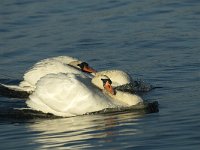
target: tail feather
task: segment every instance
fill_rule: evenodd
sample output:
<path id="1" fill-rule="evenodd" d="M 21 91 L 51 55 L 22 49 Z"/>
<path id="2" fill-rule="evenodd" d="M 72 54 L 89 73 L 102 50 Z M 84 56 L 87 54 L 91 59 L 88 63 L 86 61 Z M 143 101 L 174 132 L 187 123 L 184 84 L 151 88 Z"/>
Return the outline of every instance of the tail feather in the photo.
<path id="1" fill-rule="evenodd" d="M 18 91 L 25 91 L 22 87 L 15 85 L 11 85 L 1 84 L 0 82 L 0 86 L 7 88 L 11 90 Z"/>

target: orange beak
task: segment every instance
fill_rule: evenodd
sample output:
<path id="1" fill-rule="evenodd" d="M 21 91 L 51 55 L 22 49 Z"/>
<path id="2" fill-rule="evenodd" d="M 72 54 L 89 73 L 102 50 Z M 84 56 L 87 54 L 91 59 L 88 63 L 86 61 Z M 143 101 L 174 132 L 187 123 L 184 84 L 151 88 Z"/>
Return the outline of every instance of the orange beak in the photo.
<path id="1" fill-rule="evenodd" d="M 104 86 L 104 87 L 107 91 L 113 95 L 115 95 L 115 92 L 113 88 L 109 82 L 107 81 L 105 85 Z"/>
<path id="2" fill-rule="evenodd" d="M 97 73 L 95 72 L 97 71 L 92 68 L 88 66 L 84 66 L 83 71 L 90 73 Z"/>

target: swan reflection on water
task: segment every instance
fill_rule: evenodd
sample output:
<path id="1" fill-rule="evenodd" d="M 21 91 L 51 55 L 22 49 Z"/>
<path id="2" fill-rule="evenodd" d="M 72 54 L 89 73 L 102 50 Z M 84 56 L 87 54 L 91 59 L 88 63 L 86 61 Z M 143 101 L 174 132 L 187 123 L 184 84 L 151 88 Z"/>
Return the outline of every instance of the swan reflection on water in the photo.
<path id="1" fill-rule="evenodd" d="M 141 131 L 137 128 L 138 124 L 138 120 L 145 114 L 130 112 L 128 113 L 117 113 L 98 115 L 91 115 L 79 116 L 68 118 L 55 119 L 45 120 L 39 120 L 34 123 L 27 124 L 27 128 L 32 132 L 36 133 L 34 137 L 32 137 L 33 142 L 40 143 L 42 149 L 43 148 L 67 147 L 70 148 L 84 148 L 93 147 L 94 142 L 97 138 L 99 144 L 103 144 L 111 142 L 114 140 L 116 140 L 115 137 L 123 136 L 124 134 L 129 135 L 135 135 Z M 131 126 L 129 125 L 137 127 L 135 128 L 127 129 L 121 126 Z"/>
<path id="2" fill-rule="evenodd" d="M 38 150 L 42 148 L 47 149 L 52 148 L 56 149 L 63 148 L 77 149 L 90 148 L 94 148 L 97 146 L 101 147 L 107 145 L 111 145 L 121 140 L 120 144 L 125 142 L 123 141 L 130 136 L 135 136 L 143 132 L 143 128 L 140 125 L 140 123 L 146 115 L 146 113 L 150 113 L 150 107 L 144 109 L 143 105 L 140 105 L 132 109 L 130 108 L 124 108 L 106 109 L 101 111 L 79 116 L 65 118 L 52 115 L 36 111 L 29 109 L 12 109 L 14 108 L 6 109 L 0 109 L 0 114 L 1 124 L 6 126 L 2 130 L 7 136 L 7 122 L 11 125 L 13 129 L 11 134 L 8 135 L 9 137 L 18 141 L 19 148 L 24 143 L 29 146 L 37 147 Z M 152 103 L 152 109 L 155 104 Z M 20 101 L 21 105 L 24 104 Z"/>

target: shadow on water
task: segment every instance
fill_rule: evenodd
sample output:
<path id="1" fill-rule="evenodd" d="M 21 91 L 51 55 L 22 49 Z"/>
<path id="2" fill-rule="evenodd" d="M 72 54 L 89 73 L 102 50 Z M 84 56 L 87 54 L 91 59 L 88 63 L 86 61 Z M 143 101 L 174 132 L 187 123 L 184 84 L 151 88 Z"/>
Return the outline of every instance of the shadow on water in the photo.
<path id="1" fill-rule="evenodd" d="M 18 91 L 12 90 L 5 86 L 4 87 L 4 83 L 6 85 L 18 85 L 21 81 L 21 80 L 5 79 L 0 79 L 0 96 L 12 98 L 18 98 L 27 99 L 29 97 L 29 93 L 28 93 L 24 91 Z"/>
<path id="2" fill-rule="evenodd" d="M 20 98 L 27 99 L 29 97 L 29 93 L 28 93 L 24 91 L 18 91 L 12 90 L 6 87 L 1 84 L 0 85 L 0 95 L 5 97 L 16 98 Z"/>
<path id="3" fill-rule="evenodd" d="M 38 111 L 33 110 L 28 108 L 19 108 L 21 109 L 15 108 L 1 108 L 0 111 L 0 115 L 1 121 L 13 121 L 20 122 L 37 119 L 49 119 L 68 118 L 72 118 L 70 117 L 59 117 L 49 113 L 45 113 Z M 127 113 L 131 113 L 129 112 L 135 113 L 139 115 L 143 115 L 146 114 L 159 112 L 158 103 L 159 102 L 155 101 L 153 102 L 148 102 L 140 103 L 137 105 L 129 107 L 115 108 L 107 108 L 100 111 L 90 113 L 80 116 L 91 115 L 101 115 L 99 114 L 106 115 L 120 114 Z"/>

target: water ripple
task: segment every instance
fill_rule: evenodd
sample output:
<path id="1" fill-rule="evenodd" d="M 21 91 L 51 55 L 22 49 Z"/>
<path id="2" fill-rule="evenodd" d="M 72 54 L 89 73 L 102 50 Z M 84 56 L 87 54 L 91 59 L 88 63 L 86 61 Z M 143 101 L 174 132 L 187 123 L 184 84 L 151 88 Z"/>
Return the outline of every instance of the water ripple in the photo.
<path id="1" fill-rule="evenodd" d="M 149 149 L 167 149 L 174 149 L 178 150 L 187 149 L 200 149 L 199 138 L 199 113 L 199 79 L 200 75 L 199 70 L 199 41 L 200 9 L 199 0 L 184 0 L 164 1 L 154 0 L 148 1 L 114 0 L 104 1 L 98 0 L 94 1 L 88 0 L 83 1 L 79 0 L 59 1 L 10 0 L 8 1 L 2 1 L 0 7 L 0 16 L 1 20 L 0 27 L 0 72 L 1 82 L 5 83 L 16 84 L 22 79 L 24 72 L 36 62 L 42 59 L 49 57 L 63 55 L 68 55 L 79 58 L 88 62 L 97 70 L 114 69 L 121 69 L 128 72 L 135 79 L 139 78 L 154 86 L 158 86 L 163 88 L 154 89 L 142 95 L 145 99 L 159 102 L 159 112 L 150 114 L 138 114 L 128 111 L 103 114 L 96 114 L 67 118 L 44 118 L 38 117 L 26 119 L 11 119 L 5 115 L 0 122 L 0 139 L 1 149 Z M 24 102 L 19 99 L 12 99 L 0 96 L 0 110 L 16 107 L 26 107 Z"/>

